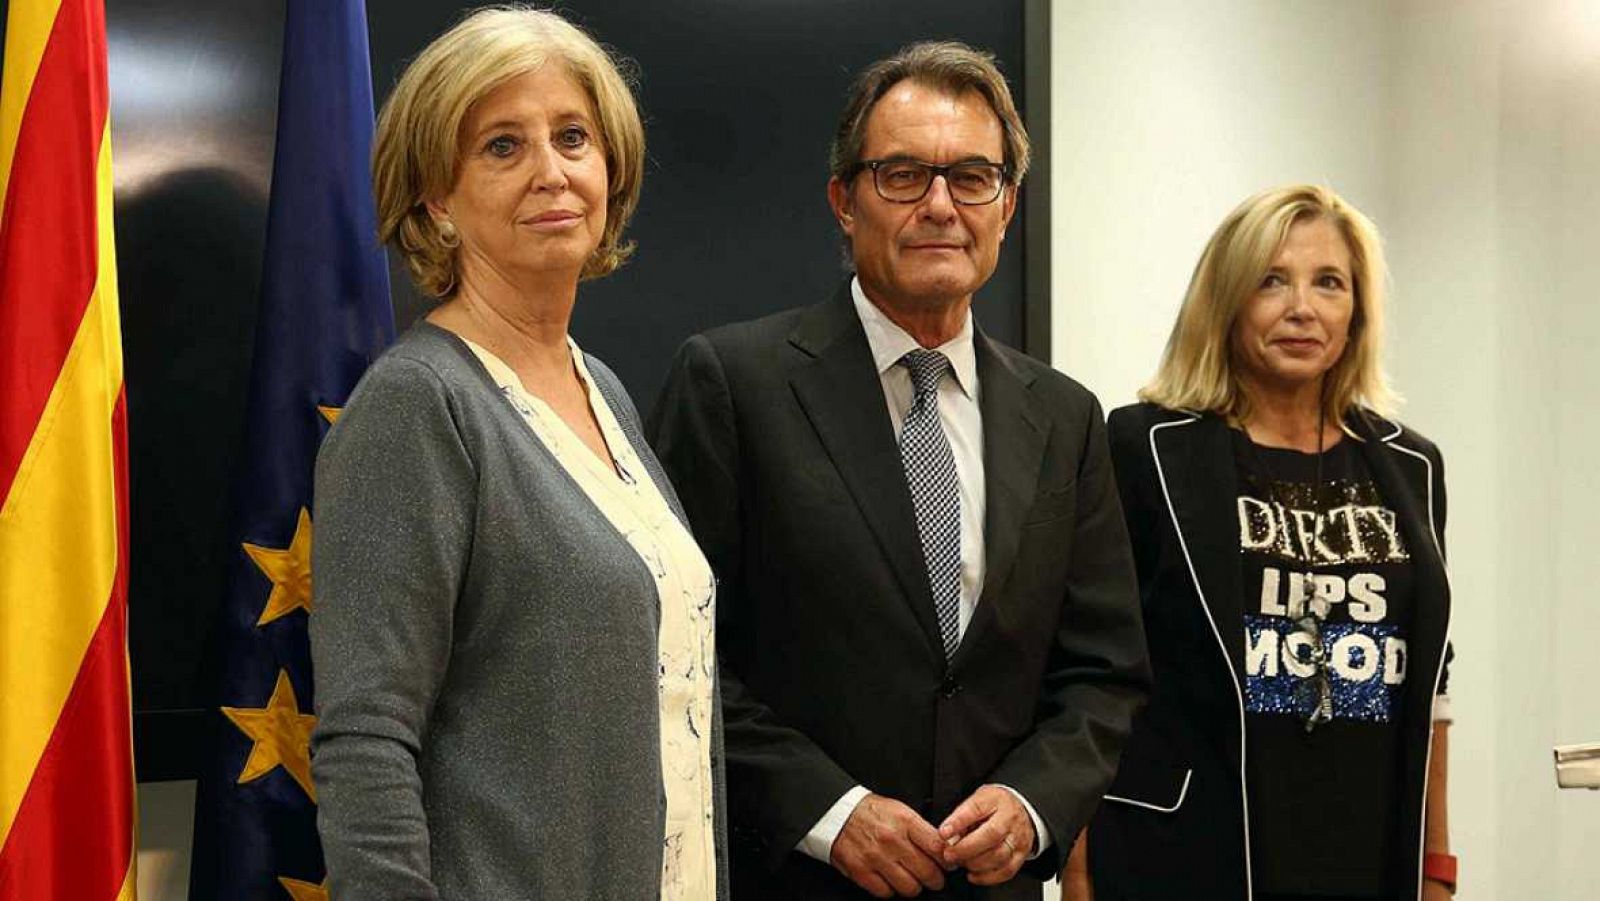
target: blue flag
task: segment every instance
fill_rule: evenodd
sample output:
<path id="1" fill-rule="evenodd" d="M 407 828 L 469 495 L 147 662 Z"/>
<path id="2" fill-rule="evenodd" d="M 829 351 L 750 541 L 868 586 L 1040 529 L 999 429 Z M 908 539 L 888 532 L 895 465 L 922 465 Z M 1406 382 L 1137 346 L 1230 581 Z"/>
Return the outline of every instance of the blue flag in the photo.
<path id="1" fill-rule="evenodd" d="M 369 363 L 392 341 L 394 330 L 385 260 L 378 242 L 369 166 L 374 115 L 364 0 L 288 0 L 268 229 L 241 466 L 236 475 L 233 550 L 216 630 L 217 691 L 216 742 L 200 765 L 190 890 L 194 899 L 326 899 L 324 864 L 316 831 L 316 800 L 309 769 L 309 736 L 313 723 L 314 684 L 309 653 L 313 466 L 320 441 Z"/>

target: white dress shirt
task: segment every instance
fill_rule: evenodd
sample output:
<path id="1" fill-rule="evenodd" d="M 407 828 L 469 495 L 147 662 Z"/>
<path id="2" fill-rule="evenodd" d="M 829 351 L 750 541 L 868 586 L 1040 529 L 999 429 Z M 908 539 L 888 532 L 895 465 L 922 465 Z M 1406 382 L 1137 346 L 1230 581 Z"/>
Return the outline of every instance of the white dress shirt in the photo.
<path id="1" fill-rule="evenodd" d="M 951 362 L 953 377 L 940 380 L 936 401 L 940 422 L 952 450 L 959 483 L 961 560 L 958 635 L 964 637 L 983 587 L 985 560 L 983 527 L 986 503 L 980 390 L 977 376 L 972 317 L 969 309 L 958 335 L 936 349 Z M 908 352 L 922 346 L 866 297 L 858 278 L 852 278 L 851 289 L 855 309 L 862 324 L 879 375 L 889 417 L 897 440 L 915 396 L 908 369 L 897 362 Z M 796 849 L 825 863 L 830 862 L 832 844 L 860 801 L 870 792 L 859 784 L 843 794 L 799 843 Z M 1030 860 L 1043 852 L 1052 842 L 1047 828 L 1030 803 L 1011 787 L 1002 785 L 1020 801 L 1033 822 L 1037 843 Z"/>
<path id="2" fill-rule="evenodd" d="M 935 349 L 951 362 L 951 375 L 938 383 L 936 403 L 941 425 L 953 453 L 959 487 L 961 563 L 958 636 L 964 636 L 982 588 L 985 564 L 983 527 L 986 504 L 982 423 L 973 336 L 972 316 L 969 309 L 958 335 Z M 852 294 L 856 311 L 862 322 L 886 400 L 888 414 L 898 441 L 915 397 L 909 370 L 898 361 L 921 345 L 866 297 L 857 279 L 852 279 Z"/>

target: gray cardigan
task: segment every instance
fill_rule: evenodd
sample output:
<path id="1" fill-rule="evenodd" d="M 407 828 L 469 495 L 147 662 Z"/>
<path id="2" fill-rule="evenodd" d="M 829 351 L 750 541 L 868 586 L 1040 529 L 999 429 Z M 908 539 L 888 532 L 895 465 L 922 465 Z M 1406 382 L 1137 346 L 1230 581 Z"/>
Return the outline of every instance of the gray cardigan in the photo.
<path id="1" fill-rule="evenodd" d="M 531 432 L 463 341 L 425 321 L 412 329 L 369 369 L 324 443 L 316 467 L 311 632 L 318 718 L 311 745 L 321 833 L 332 895 L 335 899 L 645 899 L 659 896 L 665 804 L 660 776 L 657 636 L 659 605 L 652 576 L 634 551 Z M 680 519 L 676 496 L 641 434 L 637 414 L 615 374 L 593 357 L 585 357 L 595 383 Z M 713 723 L 719 897 L 728 897 L 720 711 Z"/>

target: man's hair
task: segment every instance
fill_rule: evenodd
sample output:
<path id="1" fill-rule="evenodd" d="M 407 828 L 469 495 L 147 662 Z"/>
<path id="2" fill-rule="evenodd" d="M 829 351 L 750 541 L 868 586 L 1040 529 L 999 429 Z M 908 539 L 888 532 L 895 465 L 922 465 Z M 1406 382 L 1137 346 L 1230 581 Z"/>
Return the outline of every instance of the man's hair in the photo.
<path id="1" fill-rule="evenodd" d="M 892 56 L 869 65 L 858 76 L 848 92 L 845 107 L 830 150 L 830 175 L 843 180 L 852 175 L 861 158 L 867 121 L 877 102 L 894 86 L 908 79 L 954 96 L 973 90 L 984 97 L 1002 125 L 1004 136 L 1004 161 L 1011 181 L 1019 184 L 1029 167 L 1030 143 L 1006 82 L 994 62 L 993 56 L 957 42 L 931 41 L 907 45 Z"/>
<path id="2" fill-rule="evenodd" d="M 639 199 L 645 154 L 643 128 L 629 82 L 614 59 L 588 35 L 555 13 L 515 6 L 477 10 L 427 46 L 406 68 L 378 117 L 372 166 L 381 240 L 397 247 L 418 287 L 430 295 L 447 296 L 458 286 L 457 246 L 445 242 L 424 204 L 451 191 L 461 162 L 460 129 L 472 105 L 506 82 L 548 64 L 558 65 L 583 89 L 594 108 L 608 181 L 606 221 L 600 244 L 582 268 L 582 279 L 607 275 L 625 261 L 634 248 L 621 237 Z"/>
<path id="3" fill-rule="evenodd" d="M 1141 399 L 1172 409 L 1215 412 L 1237 423 L 1246 420 L 1250 411 L 1234 370 L 1232 333 L 1241 308 L 1257 289 L 1295 224 L 1320 220 L 1334 224 L 1346 242 L 1351 254 L 1354 306 L 1346 349 L 1324 377 L 1323 404 L 1328 420 L 1338 422 L 1354 407 L 1363 406 L 1381 415 L 1391 415 L 1399 402 L 1382 368 L 1384 289 L 1387 275 L 1378 231 L 1368 218 L 1329 188 L 1313 185 L 1297 185 L 1265 190 L 1245 200 L 1224 219 L 1208 242 L 1195 269 L 1154 379 L 1138 392 Z"/>

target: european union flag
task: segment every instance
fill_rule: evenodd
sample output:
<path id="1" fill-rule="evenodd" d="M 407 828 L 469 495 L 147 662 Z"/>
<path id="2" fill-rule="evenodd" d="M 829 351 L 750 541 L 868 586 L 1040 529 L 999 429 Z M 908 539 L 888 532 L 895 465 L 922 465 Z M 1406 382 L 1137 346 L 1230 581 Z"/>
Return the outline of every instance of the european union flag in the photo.
<path id="1" fill-rule="evenodd" d="M 215 753 L 202 762 L 196 805 L 191 897 L 198 899 L 326 899 L 324 866 L 316 829 L 316 797 L 308 763 L 314 689 L 307 630 L 311 604 L 312 474 L 319 442 L 367 366 L 392 340 L 394 330 L 385 260 L 378 240 L 369 166 L 374 117 L 364 0 L 288 0 L 262 292 L 257 319 L 244 453 L 235 488 L 235 553 L 218 619 L 219 701 Z"/>

